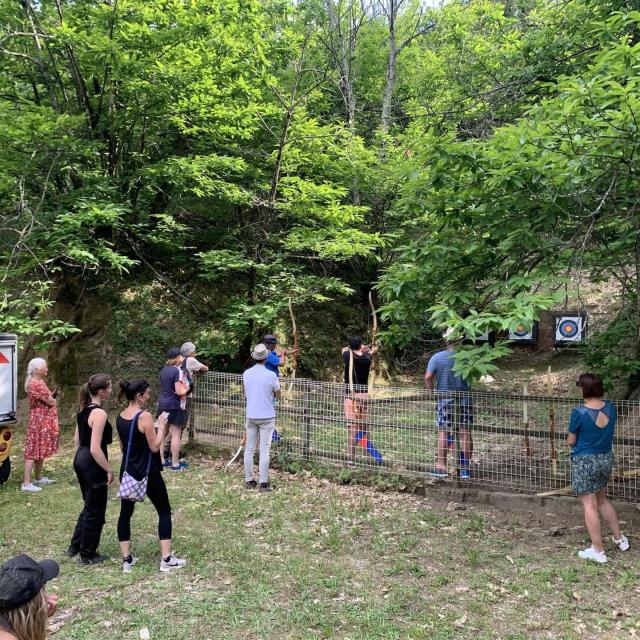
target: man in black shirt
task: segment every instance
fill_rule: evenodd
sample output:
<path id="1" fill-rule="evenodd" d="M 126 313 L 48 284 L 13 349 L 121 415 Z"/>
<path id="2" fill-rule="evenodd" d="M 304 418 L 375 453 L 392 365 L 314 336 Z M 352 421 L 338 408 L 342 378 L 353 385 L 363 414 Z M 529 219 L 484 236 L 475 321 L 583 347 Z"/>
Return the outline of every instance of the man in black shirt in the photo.
<path id="1" fill-rule="evenodd" d="M 348 432 L 348 464 L 353 464 L 358 432 L 366 432 L 367 407 L 364 401 L 368 390 L 368 382 L 372 359 L 372 355 L 377 351 L 377 346 L 370 347 L 362 344 L 362 339 L 359 335 L 349 339 L 349 347 L 343 347 L 342 352 L 344 367 L 344 376 L 345 390 L 344 409 Z"/>

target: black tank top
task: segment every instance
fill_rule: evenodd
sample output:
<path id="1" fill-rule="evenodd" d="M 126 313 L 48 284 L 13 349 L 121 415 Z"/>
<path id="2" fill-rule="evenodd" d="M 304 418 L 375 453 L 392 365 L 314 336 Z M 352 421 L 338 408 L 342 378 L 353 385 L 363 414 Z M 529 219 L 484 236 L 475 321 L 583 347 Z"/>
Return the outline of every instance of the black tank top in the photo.
<path id="1" fill-rule="evenodd" d="M 149 461 L 149 454 L 151 453 L 151 458 L 150 471 L 157 470 L 161 470 L 162 466 L 159 452 L 152 453 L 149 447 L 145 434 L 140 432 L 136 425 L 134 430 L 127 468 L 128 473 L 138 480 L 140 480 L 144 477 Z M 123 475 L 130 432 L 131 430 L 131 420 L 124 419 L 122 416 L 118 415 L 116 422 L 117 431 L 122 445 L 122 463 L 120 473 L 120 478 Z"/>
<path id="2" fill-rule="evenodd" d="M 90 447 L 92 430 L 88 422 L 90 415 L 94 409 L 99 408 L 99 405 L 93 403 L 88 405 L 83 409 L 77 413 L 77 422 L 80 447 Z M 104 428 L 100 446 L 104 454 L 108 457 L 107 446 L 112 443 L 113 432 L 111 424 L 107 420 Z"/>

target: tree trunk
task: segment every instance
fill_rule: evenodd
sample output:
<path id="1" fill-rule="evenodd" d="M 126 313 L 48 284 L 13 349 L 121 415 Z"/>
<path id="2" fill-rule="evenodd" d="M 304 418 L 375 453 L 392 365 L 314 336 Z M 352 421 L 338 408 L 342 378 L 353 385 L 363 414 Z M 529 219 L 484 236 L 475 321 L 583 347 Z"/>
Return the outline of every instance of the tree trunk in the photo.
<path id="1" fill-rule="evenodd" d="M 385 86 L 383 96 L 381 118 L 381 129 L 385 134 L 389 131 L 391 120 L 391 115 L 393 103 L 393 96 L 395 88 L 397 59 L 396 26 L 397 10 L 398 12 L 397 0 L 389 0 L 388 5 L 388 20 L 389 42 L 388 59 L 385 80 Z"/>

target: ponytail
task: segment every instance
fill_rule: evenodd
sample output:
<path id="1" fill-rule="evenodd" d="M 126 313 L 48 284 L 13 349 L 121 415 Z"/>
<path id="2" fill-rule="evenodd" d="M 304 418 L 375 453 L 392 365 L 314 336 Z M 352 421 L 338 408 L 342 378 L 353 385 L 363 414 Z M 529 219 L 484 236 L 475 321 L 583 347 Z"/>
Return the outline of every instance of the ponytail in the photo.
<path id="1" fill-rule="evenodd" d="M 85 408 L 89 404 L 91 400 L 91 395 L 89 389 L 89 383 L 85 382 L 80 388 L 79 395 L 79 409 L 81 410 Z"/>
<path id="2" fill-rule="evenodd" d="M 79 396 L 79 409 L 81 410 L 85 408 L 90 404 L 92 396 L 96 395 L 101 390 L 109 388 L 111 384 L 111 377 L 107 374 L 99 373 L 91 376 L 87 382 L 80 387 Z"/>
<path id="3" fill-rule="evenodd" d="M 120 390 L 118 394 L 118 400 L 122 403 L 125 399 L 130 402 L 134 401 L 137 396 L 143 394 L 151 386 L 147 380 L 141 378 L 130 380 L 125 379 L 119 382 Z"/>
<path id="4" fill-rule="evenodd" d="M 42 358 L 34 358 L 29 361 L 27 368 L 27 374 L 25 379 L 25 383 L 24 387 L 27 394 L 29 390 L 29 385 L 31 381 L 33 374 L 37 370 L 41 368 L 46 365 L 46 361 Z"/>

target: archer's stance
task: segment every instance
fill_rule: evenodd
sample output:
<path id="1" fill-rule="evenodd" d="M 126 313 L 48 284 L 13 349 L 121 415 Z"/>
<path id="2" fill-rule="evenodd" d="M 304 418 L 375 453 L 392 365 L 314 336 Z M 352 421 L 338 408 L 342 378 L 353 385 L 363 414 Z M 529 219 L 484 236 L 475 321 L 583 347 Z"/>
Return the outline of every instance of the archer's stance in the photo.
<path id="1" fill-rule="evenodd" d="M 454 360 L 454 354 L 456 343 L 452 335 L 454 331 L 450 327 L 443 335 L 448 349 L 435 353 L 429 360 L 425 377 L 425 388 L 432 391 L 434 375 L 436 379 L 436 391 L 439 392 L 436 407 L 436 422 L 439 433 L 438 438 L 436 470 L 428 473 L 434 477 L 444 477 L 448 476 L 447 463 L 447 452 L 455 432 L 459 428 L 461 450 L 460 455 L 460 478 L 470 478 L 469 463 L 471 459 L 473 447 L 472 437 L 470 429 L 473 424 L 473 409 L 472 400 L 469 395 L 457 393 L 451 394 L 442 392 L 464 392 L 470 390 L 466 381 L 459 375 L 453 372 Z M 455 419 L 456 409 L 458 409 L 457 421 Z"/>
<path id="2" fill-rule="evenodd" d="M 362 339 L 359 335 L 349 339 L 349 346 L 342 349 L 342 354 L 344 365 L 344 376 L 345 390 L 344 409 L 348 432 L 348 453 L 347 464 L 354 464 L 355 447 L 359 441 L 364 440 L 363 445 L 377 462 L 382 461 L 382 456 L 366 441 L 367 431 L 367 407 L 365 402 L 368 391 L 369 374 L 372 362 L 372 355 L 378 351 L 376 346 L 371 347 L 362 344 Z"/>

